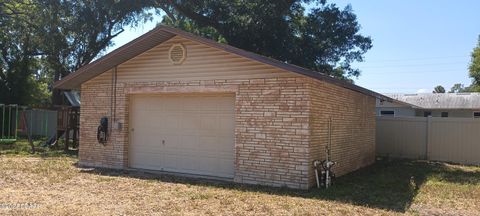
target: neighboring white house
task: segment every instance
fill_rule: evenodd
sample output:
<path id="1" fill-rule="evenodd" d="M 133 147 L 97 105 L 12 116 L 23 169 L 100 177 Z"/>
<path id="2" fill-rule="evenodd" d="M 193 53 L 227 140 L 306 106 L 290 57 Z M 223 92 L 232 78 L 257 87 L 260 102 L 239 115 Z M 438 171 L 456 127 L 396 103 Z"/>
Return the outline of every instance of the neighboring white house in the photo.
<path id="1" fill-rule="evenodd" d="M 424 117 L 430 116 L 435 117 L 445 117 L 468 118 L 480 118 L 480 93 L 422 93 L 418 94 L 384 94 L 387 96 L 394 99 L 393 103 L 377 99 L 376 110 L 377 115 L 380 116 Z"/>

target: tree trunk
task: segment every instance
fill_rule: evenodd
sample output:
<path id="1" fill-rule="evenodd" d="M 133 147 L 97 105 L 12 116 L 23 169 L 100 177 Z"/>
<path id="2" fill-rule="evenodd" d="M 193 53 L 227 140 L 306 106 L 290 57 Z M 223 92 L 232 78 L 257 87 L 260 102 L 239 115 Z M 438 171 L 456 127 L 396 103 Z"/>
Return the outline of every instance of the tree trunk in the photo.
<path id="1" fill-rule="evenodd" d="M 53 89 L 52 92 L 52 105 L 61 105 L 65 104 L 63 102 L 62 91 L 58 89 Z"/>
<path id="2" fill-rule="evenodd" d="M 52 105 L 63 105 L 64 103 L 62 93 L 62 91 L 58 89 L 53 89 L 52 92 Z M 61 72 L 57 70 L 54 75 L 54 83 L 60 80 L 61 74 L 62 74 Z"/>

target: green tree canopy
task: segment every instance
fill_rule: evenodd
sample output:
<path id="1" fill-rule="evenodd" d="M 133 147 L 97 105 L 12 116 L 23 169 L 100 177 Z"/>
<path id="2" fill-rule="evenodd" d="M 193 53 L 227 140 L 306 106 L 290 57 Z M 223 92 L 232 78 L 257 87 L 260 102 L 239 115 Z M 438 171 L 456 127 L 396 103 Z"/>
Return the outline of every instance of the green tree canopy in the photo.
<path id="1" fill-rule="evenodd" d="M 30 12 L 36 9 L 36 5 L 28 1 L 18 1 L 2 0 L 0 3 L 0 103 L 40 103 L 48 101 L 47 85 L 45 83 L 45 76 L 41 71 L 42 59 L 35 57 L 38 55 L 39 39 L 32 29 L 32 20 L 35 20 Z"/>
<path id="2" fill-rule="evenodd" d="M 151 17 L 144 13 L 145 9 L 143 4 L 133 0 L 118 1 L 114 0 L 97 1 L 83 0 L 74 1 L 52 0 L 39 0 L 35 1 L 25 0 L 0 0 L 0 47 L 1 51 L 0 72 L 0 103 L 15 103 L 22 104 L 41 103 L 49 93 L 47 86 L 51 86 L 53 83 L 91 61 L 110 45 L 113 38 L 124 31 L 124 27 L 128 25 L 138 25 L 141 21 Z M 60 92 L 54 91 L 54 100 L 59 100 Z M 40 101 L 37 95 L 40 91 L 42 96 Z"/>
<path id="3" fill-rule="evenodd" d="M 250 51 L 331 75 L 338 78 L 349 79 L 360 76 L 360 71 L 352 67 L 351 63 L 355 61 L 363 61 L 363 54 L 372 47 L 372 41 L 370 37 L 363 36 L 359 33 L 360 27 L 350 5 L 342 9 L 333 4 L 329 4 L 324 0 L 317 1 L 307 0 L 288 0 L 275 1 L 253 0 L 207 0 L 185 1 L 157 0 L 155 5 L 167 13 L 162 23 L 170 25 Z M 306 2 L 313 6 L 308 12 L 305 7 Z"/>
<path id="4" fill-rule="evenodd" d="M 475 88 L 479 89 L 480 85 L 480 36 L 479 36 L 477 45 L 474 49 L 471 54 L 471 62 L 469 68 L 469 76 L 473 79 L 473 83 L 472 83 L 474 87 Z"/>
<path id="5" fill-rule="evenodd" d="M 372 46 L 371 38 L 360 35 L 360 26 L 350 6 L 342 9 L 323 0 L 285 0 L 275 1 L 253 0 L 197 0 L 193 1 L 177 0 L 147 0 L 143 1 L 127 0 L 108 0 L 100 1 L 82 0 L 74 1 L 52 0 L 0 0 L 0 103 L 16 103 L 20 104 L 45 103 L 51 91 L 51 85 L 56 81 L 94 60 L 108 47 L 112 44 L 112 39 L 121 33 L 126 26 L 136 26 L 146 19 L 151 19 L 152 15 L 145 12 L 152 7 L 167 14 L 162 22 L 170 25 L 250 51 L 331 75 L 340 78 L 350 80 L 360 75 L 360 71 L 350 65 L 353 61 L 363 61 L 363 56 Z M 59 91 L 54 91 L 53 103 L 57 103 L 60 95 Z M 307 11 L 306 4 L 310 5 Z"/>
<path id="6" fill-rule="evenodd" d="M 440 85 L 439 85 L 435 87 L 433 93 L 445 93 L 446 92 L 444 87 Z"/>
<path id="7" fill-rule="evenodd" d="M 55 0 L 40 0 L 38 3 L 40 8 L 39 15 L 41 25 L 38 31 L 38 35 L 42 40 L 42 44 L 41 48 L 47 63 L 47 68 L 52 76 L 52 83 L 58 80 L 81 67 L 89 63 L 103 51 L 112 44 L 112 39 L 124 31 L 124 27 L 128 25 L 137 26 L 141 21 L 146 19 L 148 14 L 144 14 L 144 6 L 138 2 L 133 0 L 125 0 L 121 1 L 113 0 L 92 1 L 88 0 L 69 1 Z M 53 91 L 53 103 L 57 104 L 61 103 L 61 96 L 59 91 Z"/>
<path id="8" fill-rule="evenodd" d="M 462 84 L 461 83 L 457 83 L 452 86 L 450 91 L 448 92 L 451 93 L 455 93 L 470 92 L 474 91 L 473 87 L 472 86 L 468 86 L 466 87 Z"/>

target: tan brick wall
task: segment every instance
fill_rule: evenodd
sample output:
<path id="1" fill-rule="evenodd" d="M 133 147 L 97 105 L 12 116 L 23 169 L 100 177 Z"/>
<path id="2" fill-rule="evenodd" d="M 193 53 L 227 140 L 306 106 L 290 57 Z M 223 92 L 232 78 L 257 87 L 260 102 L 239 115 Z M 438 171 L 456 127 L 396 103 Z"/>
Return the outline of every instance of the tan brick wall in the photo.
<path id="1" fill-rule="evenodd" d="M 332 137 L 331 152 L 332 160 L 338 162 L 334 170 L 337 176 L 342 175 L 373 163 L 375 159 L 375 98 L 328 83 L 316 80 L 310 79 L 308 86 L 311 96 L 311 103 L 310 128 L 311 132 L 310 155 L 310 161 L 317 159 L 324 160 L 326 157 L 325 148 L 328 142 L 328 120 L 332 118 Z M 315 184 L 313 169 L 309 176 L 309 182 L 310 186 Z"/>
<path id="2" fill-rule="evenodd" d="M 81 102 L 82 102 L 80 114 L 80 138 L 79 153 L 80 163 L 84 165 L 101 167 L 116 168 L 125 168 L 125 156 L 127 153 L 128 130 L 114 130 L 110 125 L 111 133 L 107 142 L 105 145 L 99 144 L 96 137 L 97 129 L 100 122 L 100 118 L 105 116 L 109 118 L 109 125 L 112 124 L 111 112 L 112 94 L 112 82 L 98 81 L 94 79 L 82 85 L 81 90 Z M 125 97 L 122 93 L 125 84 L 117 83 L 116 119 L 122 119 L 126 114 L 126 108 Z"/>
<path id="3" fill-rule="evenodd" d="M 108 116 L 111 123 L 110 111 L 112 82 L 104 77 L 111 76 L 111 72 L 104 74 L 102 79 L 94 79 L 83 84 L 81 88 L 81 97 L 82 105 L 80 121 L 81 125 L 80 153 L 79 155 L 81 165 L 117 168 L 126 168 L 128 164 L 128 95 L 142 93 L 189 92 L 236 92 L 236 120 L 235 143 L 236 152 L 235 165 L 235 182 L 276 186 L 285 186 L 295 188 L 307 188 L 309 163 L 308 159 L 309 129 L 308 131 L 309 111 L 308 92 L 306 78 L 274 78 L 237 80 L 180 81 L 117 83 L 117 93 L 115 119 L 123 124 L 122 130 L 113 130 L 110 138 L 105 146 L 97 143 L 96 138 L 96 132 L 101 116 Z"/>
<path id="4" fill-rule="evenodd" d="M 79 158 L 82 165 L 116 168 L 128 168 L 128 101 L 129 95 L 141 93 L 190 92 L 236 92 L 235 167 L 235 182 L 306 189 L 314 185 L 314 176 L 311 163 L 315 159 L 325 159 L 324 149 L 328 139 L 327 123 L 329 118 L 333 119 L 332 159 L 340 163 L 334 170 L 340 175 L 370 164 L 374 161 L 375 140 L 375 98 L 327 83 L 309 78 L 274 78 L 235 80 L 177 81 L 117 83 L 117 93 L 115 119 L 123 124 L 122 130 L 113 130 L 108 143 L 104 146 L 96 142 L 96 132 L 101 116 L 108 116 L 111 124 L 111 81 L 104 78 L 112 75 L 109 71 L 100 79 L 92 79 L 81 86 L 81 98 L 82 104 L 80 120 L 81 130 Z"/>
<path id="5" fill-rule="evenodd" d="M 235 179 L 237 182 L 252 183 L 275 186 L 286 186 L 296 188 L 307 188 L 308 163 L 308 145 L 309 137 L 308 122 L 309 118 L 308 109 L 308 92 L 305 78 L 297 78 L 281 79 L 256 79 L 239 86 L 236 109 L 237 116 L 236 149 L 237 162 Z"/>

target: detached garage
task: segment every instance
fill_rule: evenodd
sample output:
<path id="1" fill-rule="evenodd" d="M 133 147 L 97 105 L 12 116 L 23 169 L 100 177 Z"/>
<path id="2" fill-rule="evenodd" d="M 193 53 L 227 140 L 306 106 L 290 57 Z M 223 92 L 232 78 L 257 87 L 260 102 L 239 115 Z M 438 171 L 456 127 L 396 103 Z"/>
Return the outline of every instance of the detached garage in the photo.
<path id="1" fill-rule="evenodd" d="M 160 26 L 140 37 L 80 69 L 56 83 L 54 87 L 66 90 L 75 89 L 81 91 L 80 138 L 79 160 L 81 165 L 122 169 L 153 170 L 194 175 L 202 177 L 213 177 L 241 183 L 265 185 L 307 189 L 315 184 L 312 160 L 325 159 L 325 147 L 328 142 L 328 120 L 332 119 L 332 159 L 339 163 L 335 168 L 336 173 L 341 175 L 373 163 L 375 155 L 375 98 L 390 100 L 379 94 L 355 85 L 312 71 L 211 41 L 170 27 Z M 97 134 L 100 120 L 105 117 L 108 121 L 106 131 L 107 139 L 99 142 Z"/>

